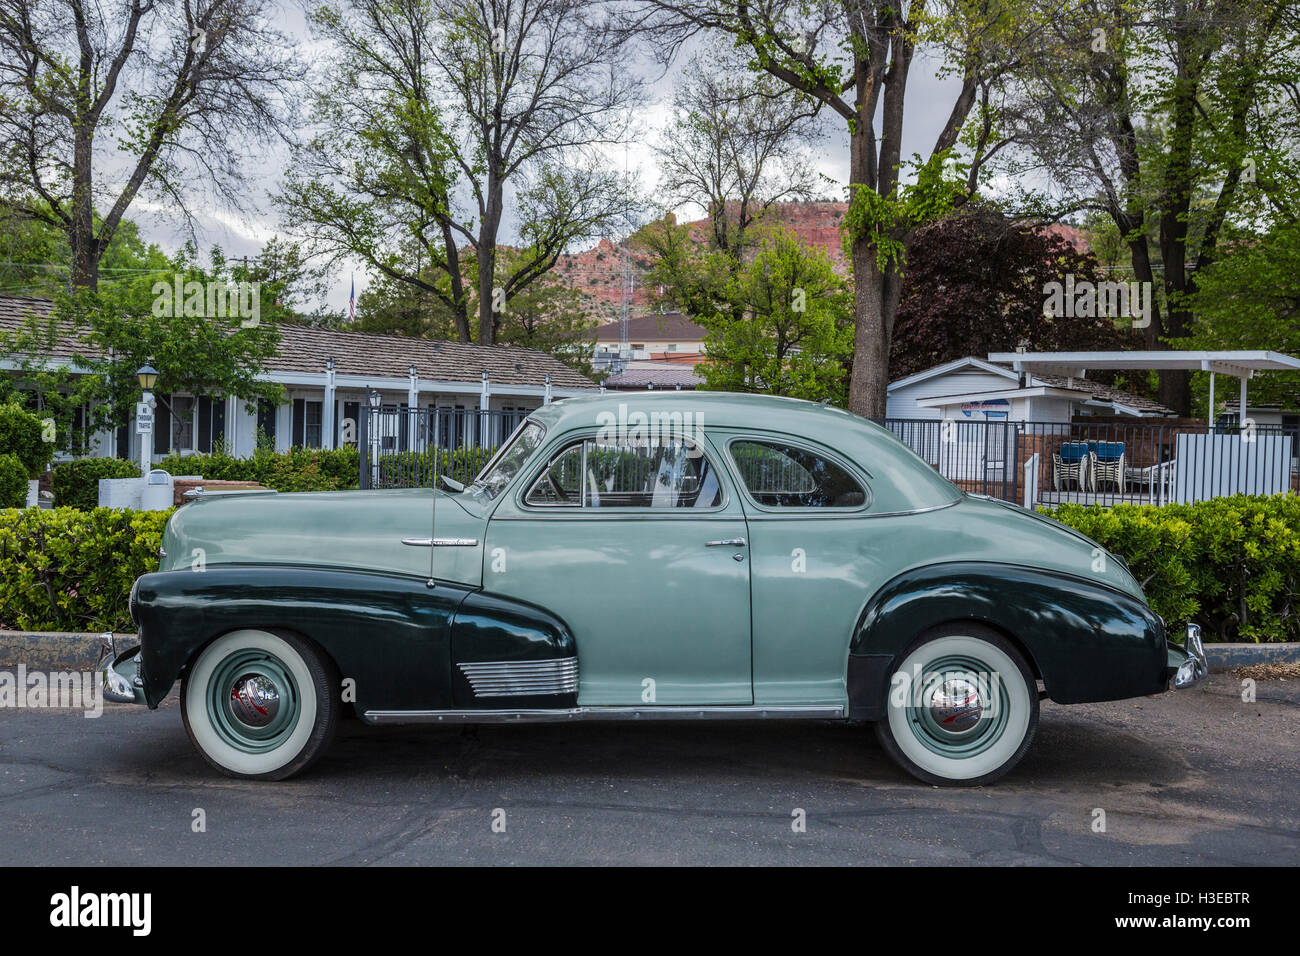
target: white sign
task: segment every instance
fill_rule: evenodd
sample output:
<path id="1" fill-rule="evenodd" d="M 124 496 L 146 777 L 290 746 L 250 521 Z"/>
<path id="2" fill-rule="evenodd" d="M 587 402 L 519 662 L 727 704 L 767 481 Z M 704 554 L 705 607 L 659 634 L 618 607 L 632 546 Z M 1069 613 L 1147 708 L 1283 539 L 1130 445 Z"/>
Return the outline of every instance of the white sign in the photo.
<path id="1" fill-rule="evenodd" d="M 154 422 L 153 408 L 145 402 L 136 403 L 136 434 L 148 434 L 152 433 Z"/>

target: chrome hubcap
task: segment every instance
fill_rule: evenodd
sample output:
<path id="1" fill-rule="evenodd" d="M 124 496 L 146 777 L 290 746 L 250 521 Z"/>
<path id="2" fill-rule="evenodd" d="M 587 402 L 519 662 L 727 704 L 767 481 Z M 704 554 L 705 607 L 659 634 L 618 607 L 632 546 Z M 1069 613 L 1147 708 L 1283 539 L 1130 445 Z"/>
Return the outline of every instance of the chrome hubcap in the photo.
<path id="1" fill-rule="evenodd" d="M 954 734 L 961 734 L 974 728 L 983 717 L 984 705 L 977 686 L 969 680 L 955 677 L 947 679 L 933 689 L 927 703 L 933 723 L 941 731 Z"/>
<path id="2" fill-rule="evenodd" d="M 268 726 L 274 720 L 280 709 L 280 695 L 276 684 L 268 677 L 262 674 L 244 674 L 236 679 L 230 691 L 230 706 L 232 714 L 242 723 L 251 728 L 262 728 Z"/>

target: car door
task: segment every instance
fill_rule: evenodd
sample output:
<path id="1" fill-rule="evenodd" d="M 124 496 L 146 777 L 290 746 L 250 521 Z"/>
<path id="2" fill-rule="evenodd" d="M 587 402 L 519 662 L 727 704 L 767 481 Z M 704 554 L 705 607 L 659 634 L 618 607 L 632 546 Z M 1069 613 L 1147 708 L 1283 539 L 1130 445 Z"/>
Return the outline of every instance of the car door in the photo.
<path id="1" fill-rule="evenodd" d="M 710 439 L 725 459 L 743 500 L 747 517 L 753 609 L 754 694 L 756 703 L 812 705 L 845 703 L 848 647 L 861 610 L 904 541 L 898 537 L 900 526 L 889 517 L 871 518 L 869 475 L 840 455 L 807 440 L 770 432 L 710 429 Z"/>
<path id="2" fill-rule="evenodd" d="M 592 432 L 572 432 L 552 444 L 513 493 L 495 509 L 489 524 L 483 583 L 486 590 L 541 605 L 564 620 L 574 633 L 579 659 L 579 705 L 645 706 L 752 703 L 749 566 L 743 509 L 712 449 L 682 439 L 658 442 L 632 436 L 602 436 Z"/>

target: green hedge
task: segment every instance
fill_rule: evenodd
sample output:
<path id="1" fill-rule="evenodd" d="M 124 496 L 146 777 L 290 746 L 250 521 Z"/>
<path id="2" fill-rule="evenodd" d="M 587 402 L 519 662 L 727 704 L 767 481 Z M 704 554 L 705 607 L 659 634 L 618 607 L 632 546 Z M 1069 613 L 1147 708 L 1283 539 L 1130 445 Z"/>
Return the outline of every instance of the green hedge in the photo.
<path id="1" fill-rule="evenodd" d="M 115 458 L 81 458 L 56 464 L 51 473 L 51 488 L 56 506 L 88 510 L 98 507 L 98 483 L 100 479 L 136 478 L 140 476 L 139 467 L 133 462 Z"/>
<path id="2" fill-rule="evenodd" d="M 22 508 L 26 506 L 29 479 L 27 468 L 17 455 L 4 453 L 0 453 L 0 508 Z"/>
<path id="3" fill-rule="evenodd" d="M 72 508 L 42 509 L 0 509 L 0 626 L 22 630 L 131 631 L 127 602 L 132 582 L 141 574 L 157 570 L 162 533 L 171 511 L 144 512 L 102 508 L 85 511 Z"/>
<path id="4" fill-rule="evenodd" d="M 211 480 L 252 481 L 283 492 L 343 490 L 358 488 L 360 463 L 358 450 L 353 446 L 334 450 L 295 448 L 281 454 L 261 447 L 249 458 L 237 458 L 219 450 L 213 453 L 185 456 L 169 455 L 156 465 L 174 475 L 198 475 Z"/>
<path id="5" fill-rule="evenodd" d="M 1068 504 L 1043 512 L 1089 536 L 1128 562 L 1154 609 L 1173 626 L 1190 621 L 1200 624 L 1207 640 L 1267 642 L 1300 640 L 1300 496 L 1281 495 L 1269 497 L 1241 495 L 1185 505 L 1148 506 L 1120 505 L 1108 508 Z"/>
<path id="6" fill-rule="evenodd" d="M 45 440 L 43 420 L 16 403 L 0 404 L 0 454 L 13 454 L 22 462 L 28 479 L 37 478 L 52 459 L 55 451 L 55 442 Z"/>

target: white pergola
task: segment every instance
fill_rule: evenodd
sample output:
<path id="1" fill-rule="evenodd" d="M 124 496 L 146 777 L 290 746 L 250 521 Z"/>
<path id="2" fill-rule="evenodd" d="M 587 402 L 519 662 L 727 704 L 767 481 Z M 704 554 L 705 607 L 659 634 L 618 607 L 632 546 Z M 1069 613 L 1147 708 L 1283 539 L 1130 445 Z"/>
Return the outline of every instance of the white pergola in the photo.
<path id="1" fill-rule="evenodd" d="M 1300 371 L 1300 358 L 1265 350 L 1196 351 L 1161 350 L 1157 351 L 1017 352 L 988 353 L 989 362 L 1009 365 L 1017 372 L 1036 372 L 1084 378 L 1088 369 L 1127 370 L 1179 370 L 1210 372 L 1208 424 L 1213 424 L 1215 403 L 1215 374 L 1225 374 L 1238 378 L 1240 382 L 1240 417 L 1245 420 L 1247 405 L 1247 382 L 1259 371 Z"/>

